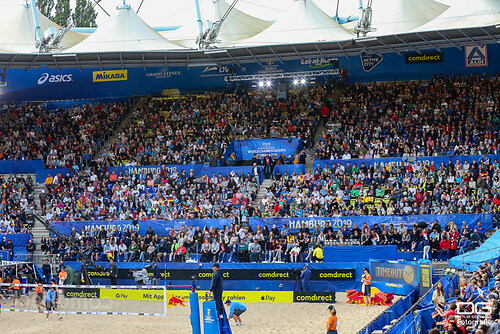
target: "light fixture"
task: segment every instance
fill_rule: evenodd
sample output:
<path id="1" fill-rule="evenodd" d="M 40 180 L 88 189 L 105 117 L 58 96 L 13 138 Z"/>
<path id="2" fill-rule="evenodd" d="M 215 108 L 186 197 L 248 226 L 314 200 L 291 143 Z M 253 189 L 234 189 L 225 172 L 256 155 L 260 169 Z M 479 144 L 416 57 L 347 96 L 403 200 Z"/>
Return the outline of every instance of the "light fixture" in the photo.
<path id="1" fill-rule="evenodd" d="M 204 53 L 205 55 L 212 54 L 226 53 L 229 52 L 225 49 L 212 49 L 204 51 Z"/>
<path id="2" fill-rule="evenodd" d="M 53 54 L 52 56 L 55 58 L 72 57 L 77 57 L 77 55 L 73 53 L 74 54 L 66 53 L 61 53 L 57 54 Z"/>
<path id="3" fill-rule="evenodd" d="M 266 84 L 267 87 L 270 87 L 271 86 L 271 82 L 269 81 L 267 81 Z"/>
<path id="4" fill-rule="evenodd" d="M 264 87 L 264 82 L 260 81 L 259 80 L 258 85 L 260 88 Z"/>
<path id="5" fill-rule="evenodd" d="M 303 86 L 306 82 L 306 80 L 305 79 L 301 79 L 300 82 Z"/>
<path id="6" fill-rule="evenodd" d="M 377 41 L 377 38 L 375 37 L 372 37 L 368 38 L 361 38 L 355 39 L 355 42 L 366 42 Z"/>
<path id="7" fill-rule="evenodd" d="M 298 80 L 296 79 L 294 79 L 293 82 L 294 85 L 297 85 L 298 84 Z"/>

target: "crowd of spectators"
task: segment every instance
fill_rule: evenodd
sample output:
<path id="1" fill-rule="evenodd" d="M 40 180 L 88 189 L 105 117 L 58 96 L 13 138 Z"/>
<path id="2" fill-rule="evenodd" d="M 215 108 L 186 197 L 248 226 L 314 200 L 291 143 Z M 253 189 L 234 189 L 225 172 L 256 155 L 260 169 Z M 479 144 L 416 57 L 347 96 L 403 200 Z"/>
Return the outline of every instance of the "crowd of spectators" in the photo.
<path id="1" fill-rule="evenodd" d="M 207 218 L 231 218 L 245 223 L 253 213 L 253 209 L 250 205 L 255 198 L 258 191 L 258 184 L 255 175 L 231 172 L 228 176 L 216 175 L 195 178 L 188 165 L 185 170 L 170 172 L 163 166 L 158 174 L 149 173 L 143 177 L 135 173 L 115 174 L 117 173 L 80 173 L 73 175 L 49 177 L 45 183 L 47 212 L 46 217 L 48 221 L 103 220 L 186 219 Z"/>
<path id="2" fill-rule="evenodd" d="M 42 104 L 30 104 L 19 106 L 4 104 L 0 114 L 0 160 L 44 160 L 46 168 L 65 167 L 80 170 L 82 166 L 95 158 L 98 150 L 110 136 L 113 130 L 117 128 L 128 109 L 127 104 L 96 104 L 79 106 L 51 111 L 47 110 Z"/>
<path id="3" fill-rule="evenodd" d="M 428 333 L 433 334 L 442 333 L 443 329 L 445 333 L 460 334 L 472 333 L 479 334 L 495 334 L 500 331 L 499 314 L 500 309 L 499 305 L 500 285 L 500 272 L 499 259 L 487 263 L 483 263 L 478 270 L 473 272 L 471 279 L 461 278 L 459 288 L 452 293 L 452 296 L 446 296 L 445 289 L 440 281 L 433 292 L 432 299 L 435 308 L 433 329 Z"/>
<path id="4" fill-rule="evenodd" d="M 429 81 L 389 83 L 356 84 L 348 86 L 340 98 L 340 102 L 322 111 L 327 129 L 318 143 L 315 155 L 318 160 L 397 157 L 448 155 L 479 155 L 498 152 L 498 143 L 500 119 L 498 115 L 500 82 L 497 77 L 490 77 L 474 75 L 454 75 L 450 77 L 435 76 Z"/>
<path id="5" fill-rule="evenodd" d="M 28 233 L 33 223 L 31 216 L 31 212 L 37 207 L 33 196 L 34 182 L 30 175 L 24 176 L 20 174 L 18 175 L 0 175 L 0 234 Z"/>
<path id="6" fill-rule="evenodd" d="M 263 138 L 298 138 L 303 140 L 306 146 L 314 146 L 313 137 L 318 124 L 319 109 L 325 97 L 324 91 L 319 87 L 307 92 L 293 92 L 287 101 L 279 101 L 273 92 L 254 92 L 244 96 L 222 93 L 207 93 L 203 95 L 191 95 L 178 99 L 166 98 L 150 99 L 133 112 L 132 124 L 120 133 L 117 140 L 113 142 L 110 149 L 101 156 L 102 165 L 116 166 L 145 165 L 171 165 L 209 162 L 212 167 L 223 166 L 228 163 L 224 157 L 224 153 L 232 140 Z"/>

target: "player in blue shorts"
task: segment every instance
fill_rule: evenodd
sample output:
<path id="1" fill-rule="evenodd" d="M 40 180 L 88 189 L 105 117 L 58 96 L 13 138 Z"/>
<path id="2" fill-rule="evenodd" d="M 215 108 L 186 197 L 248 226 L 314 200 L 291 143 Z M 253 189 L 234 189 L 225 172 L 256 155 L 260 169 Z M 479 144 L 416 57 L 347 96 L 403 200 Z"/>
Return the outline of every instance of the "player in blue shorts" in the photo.
<path id="1" fill-rule="evenodd" d="M 46 297 L 46 307 L 47 311 L 58 311 L 56 300 L 56 289 L 57 288 L 53 287 L 48 290 Z M 50 313 L 46 313 L 46 320 L 48 320 Z M 56 313 L 60 319 L 58 320 L 62 320 L 62 316 L 58 313 Z"/>

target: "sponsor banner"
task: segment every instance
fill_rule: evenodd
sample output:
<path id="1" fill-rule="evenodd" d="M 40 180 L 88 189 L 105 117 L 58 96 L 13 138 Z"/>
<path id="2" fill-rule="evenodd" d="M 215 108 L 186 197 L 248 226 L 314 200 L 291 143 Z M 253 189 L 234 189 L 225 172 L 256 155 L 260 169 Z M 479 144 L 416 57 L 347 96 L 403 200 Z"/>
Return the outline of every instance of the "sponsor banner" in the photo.
<path id="1" fill-rule="evenodd" d="M 407 164 L 409 162 L 408 158 L 398 158 L 367 159 L 355 159 L 345 160 L 341 159 L 333 160 L 315 160 L 314 163 L 315 169 L 319 165 L 322 169 L 326 166 L 331 167 L 340 164 L 345 167 L 348 163 L 351 167 L 355 164 L 359 167 L 363 163 L 368 167 L 370 164 L 375 166 L 379 163 L 381 167 L 394 165 L 399 166 Z M 484 156 L 480 155 L 458 156 L 436 156 L 418 157 L 411 162 L 414 163 L 427 165 L 435 164 L 437 169 L 443 162 L 447 166 L 451 160 L 454 163 L 459 162 L 463 164 L 465 162 L 471 163 L 474 159 L 476 162 L 489 160 L 494 161 L 500 161 L 500 155 L 489 154 Z"/>
<path id="2" fill-rule="evenodd" d="M 304 303 L 304 302 L 309 303 L 335 303 L 336 301 L 336 297 L 335 292 L 310 292 L 298 291 L 294 291 L 293 294 L 293 302 Z"/>
<path id="3" fill-rule="evenodd" d="M 99 299 L 101 298 L 100 289 L 96 288 L 90 288 L 86 289 L 82 288 L 65 288 L 64 287 L 63 292 L 65 298 L 78 298 L 95 299 Z"/>
<path id="4" fill-rule="evenodd" d="M 383 55 L 371 54 L 362 54 L 360 56 L 362 67 L 365 72 L 369 72 L 372 70 L 383 61 Z"/>
<path id="5" fill-rule="evenodd" d="M 282 154 L 285 156 L 293 156 L 296 151 L 302 151 L 302 141 L 296 138 L 290 139 L 282 138 L 280 139 L 265 139 L 243 140 L 237 140 L 232 142 L 226 151 L 225 156 L 228 159 L 234 152 L 234 157 L 236 161 L 247 160 L 252 160 L 255 153 L 256 154 L 262 156 L 266 155 L 268 153 L 272 156 L 278 156 Z"/>
<path id="6" fill-rule="evenodd" d="M 100 294 L 101 299 L 123 300 L 146 301 L 163 301 L 164 297 L 164 290 L 149 290 L 127 289 L 101 289 Z"/>
<path id="7" fill-rule="evenodd" d="M 46 72 L 39 77 L 39 78 L 37 82 L 38 85 L 41 85 L 53 83 L 63 83 L 72 82 L 73 80 L 73 75 L 71 74 L 50 74 Z"/>
<path id="8" fill-rule="evenodd" d="M 289 303 L 293 302 L 293 291 L 223 291 L 223 301 L 229 299 L 233 301 L 238 301 L 244 303 Z M 187 301 L 191 292 L 190 290 L 171 290 L 166 294 L 175 297 L 175 301 L 178 299 Z M 213 294 L 207 294 L 208 291 L 198 291 L 200 301 L 209 301 L 213 300 Z"/>
<path id="9" fill-rule="evenodd" d="M 219 318 L 215 301 L 211 301 L 209 302 L 205 302 L 201 305 L 203 305 L 203 323 L 204 333 L 213 333 L 213 334 L 217 333 L 221 333 Z"/>
<path id="10" fill-rule="evenodd" d="M 420 53 L 414 52 L 409 52 L 405 53 L 405 63 L 408 64 L 416 64 L 437 63 L 442 63 L 443 61 L 443 52 L 424 52 Z"/>
<path id="11" fill-rule="evenodd" d="M 224 280 L 231 280 L 268 281 L 272 280 L 283 281 L 295 281 L 301 270 L 287 269 L 221 269 Z M 165 279 L 169 281 L 184 280 L 191 280 L 194 275 L 197 280 L 211 280 L 213 275 L 212 269 L 168 269 L 160 271 L 161 279 Z M 311 281 L 351 281 L 355 280 L 355 269 L 312 269 Z M 90 270 L 88 275 L 92 278 L 105 278 L 109 277 L 109 273 L 105 271 L 98 271 Z M 132 277 L 129 269 L 118 268 L 118 279 L 131 279 Z M 152 276 L 152 268 L 148 267 L 149 276 Z"/>
<path id="12" fill-rule="evenodd" d="M 127 81 L 128 74 L 128 70 L 111 70 L 109 71 L 94 71 L 93 74 L 93 82 L 101 82 L 120 81 Z"/>
<path id="13" fill-rule="evenodd" d="M 365 222 L 370 228 L 375 224 L 382 225 L 380 224 L 399 226 L 402 222 L 408 229 L 422 221 L 433 223 L 435 219 L 444 229 L 450 221 L 454 221 L 459 227 L 465 220 L 470 230 L 476 228 L 478 221 L 482 223 L 484 230 L 488 230 L 493 228 L 493 214 L 454 214 L 432 215 L 391 216 L 356 216 L 334 217 L 312 217 L 290 218 L 250 218 L 249 222 L 254 229 L 259 224 L 262 228 L 265 224 L 270 230 L 274 224 L 280 231 L 284 224 L 293 233 L 298 233 L 303 223 L 311 232 L 317 224 L 322 230 L 328 222 L 334 230 L 346 228 L 351 229 L 356 225 L 361 228 Z"/>
<path id="14" fill-rule="evenodd" d="M 201 177 L 205 175 L 211 176 L 215 174 L 218 176 L 221 174 L 225 177 L 234 172 L 239 175 L 242 173 L 245 175 L 252 172 L 252 166 L 215 167 L 206 167 L 202 164 L 189 164 L 185 165 L 167 165 L 163 166 L 159 165 L 149 166 L 132 166 L 108 167 L 108 171 L 110 174 L 114 172 L 119 175 L 131 174 L 137 174 L 140 179 L 145 179 L 149 173 L 154 174 L 159 174 L 163 167 L 170 173 L 176 172 L 181 174 L 184 170 L 187 175 L 192 171 L 195 177 Z M 262 183 L 263 179 L 262 172 L 260 183 Z M 258 166 L 261 170 L 262 167 Z"/>
<path id="15" fill-rule="evenodd" d="M 160 236 L 167 236 L 172 227 L 178 231 L 183 227 L 188 228 L 192 225 L 195 230 L 198 226 L 202 231 L 205 226 L 209 227 L 213 226 L 221 229 L 225 226 L 229 226 L 231 222 L 230 219 L 187 219 L 185 220 L 149 220 L 139 221 L 134 225 L 132 221 L 75 221 L 71 222 L 61 221 L 52 223 L 52 226 L 65 235 L 70 235 L 73 227 L 79 232 L 83 228 L 86 230 L 96 228 L 100 229 L 104 226 L 106 230 L 110 229 L 114 231 L 116 227 L 123 233 L 127 228 L 131 232 L 136 232 L 141 235 L 145 235 L 150 226 L 154 233 Z"/>
<path id="16" fill-rule="evenodd" d="M 488 66 L 487 45 L 483 45 L 481 46 L 465 46 L 465 57 L 466 67 L 484 67 Z"/>
<path id="17" fill-rule="evenodd" d="M 432 267 L 430 263 L 425 263 L 419 262 L 419 272 L 420 292 L 420 296 L 423 296 L 426 292 L 432 288 Z"/>
<path id="18" fill-rule="evenodd" d="M 146 77 L 149 78 L 161 79 L 170 78 L 175 76 L 179 76 L 181 75 L 181 71 L 180 70 L 174 71 L 169 71 L 167 68 L 163 67 L 164 68 L 160 68 L 158 71 L 154 72 L 146 72 Z"/>
<path id="19" fill-rule="evenodd" d="M 387 283 L 409 285 L 418 286 L 418 266 L 416 262 L 381 260 L 370 260 L 370 272 L 373 281 L 383 282 Z"/>

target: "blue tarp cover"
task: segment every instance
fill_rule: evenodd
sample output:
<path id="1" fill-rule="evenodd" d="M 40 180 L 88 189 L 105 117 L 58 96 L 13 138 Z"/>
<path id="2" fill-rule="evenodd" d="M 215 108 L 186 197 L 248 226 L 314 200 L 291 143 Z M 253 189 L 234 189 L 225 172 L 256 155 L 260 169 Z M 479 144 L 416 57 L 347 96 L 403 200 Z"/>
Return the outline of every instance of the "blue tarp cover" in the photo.
<path id="1" fill-rule="evenodd" d="M 479 266 L 484 262 L 489 261 L 496 259 L 500 257 L 500 230 L 498 230 L 489 238 L 478 248 L 472 251 L 466 253 L 462 255 L 455 256 L 449 260 L 449 266 L 456 268 L 462 268 L 462 261 L 464 264 L 465 270 L 469 271 L 473 271 L 477 270 Z M 469 265 L 465 264 L 469 262 Z"/>

